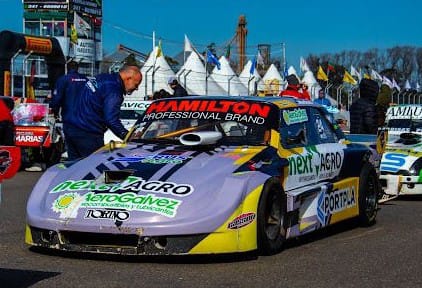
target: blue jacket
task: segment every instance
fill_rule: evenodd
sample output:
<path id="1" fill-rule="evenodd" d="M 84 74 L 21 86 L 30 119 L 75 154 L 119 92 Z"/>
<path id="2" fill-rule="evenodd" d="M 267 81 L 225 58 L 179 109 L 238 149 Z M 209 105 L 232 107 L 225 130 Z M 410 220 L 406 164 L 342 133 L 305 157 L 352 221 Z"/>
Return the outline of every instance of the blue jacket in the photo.
<path id="1" fill-rule="evenodd" d="M 76 100 L 75 105 L 71 107 L 73 114 L 65 124 L 69 124 L 75 128 L 81 129 L 89 133 L 99 135 L 103 135 L 108 128 L 122 140 L 128 132 L 124 127 L 119 118 L 121 105 L 123 101 L 123 96 L 125 93 L 123 81 L 118 73 L 112 74 L 100 74 L 87 82 L 75 96 Z"/>
<path id="2" fill-rule="evenodd" d="M 85 85 L 88 80 L 84 75 L 80 74 L 75 70 L 69 70 L 67 74 L 60 77 L 56 82 L 52 97 L 52 98 L 49 102 L 49 106 L 52 110 L 55 116 L 58 116 L 60 108 L 63 122 L 69 122 L 72 117 L 73 109 L 69 109 L 76 105 L 76 98 Z"/>

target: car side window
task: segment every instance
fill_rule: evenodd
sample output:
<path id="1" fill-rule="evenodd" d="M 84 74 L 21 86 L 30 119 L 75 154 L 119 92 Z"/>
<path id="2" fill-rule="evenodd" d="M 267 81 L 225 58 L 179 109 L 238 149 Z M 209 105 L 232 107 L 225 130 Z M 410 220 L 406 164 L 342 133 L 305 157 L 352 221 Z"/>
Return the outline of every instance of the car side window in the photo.
<path id="1" fill-rule="evenodd" d="M 309 146 L 310 145 L 315 145 L 314 140 L 309 133 L 310 132 L 309 119 L 310 121 L 309 113 L 309 109 L 306 107 L 296 107 L 298 108 L 284 109 L 281 112 L 280 130 L 282 146 L 287 149 Z"/>
<path id="2" fill-rule="evenodd" d="M 323 112 L 311 106 L 310 111 L 310 124 L 313 126 L 310 133 L 312 138 L 316 139 L 316 144 L 333 143 L 338 143 L 338 138 L 334 130 L 333 126 L 328 120 L 326 116 Z"/>

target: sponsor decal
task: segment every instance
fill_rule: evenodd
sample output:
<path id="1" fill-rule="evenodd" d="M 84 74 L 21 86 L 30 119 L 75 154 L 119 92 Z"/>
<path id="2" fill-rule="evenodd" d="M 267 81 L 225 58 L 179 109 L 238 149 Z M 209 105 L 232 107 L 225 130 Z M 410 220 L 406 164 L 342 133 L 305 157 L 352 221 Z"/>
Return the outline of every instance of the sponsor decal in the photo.
<path id="1" fill-rule="evenodd" d="M 114 193 L 98 193 L 89 192 L 82 196 L 77 193 L 68 193 L 61 195 L 53 202 L 52 207 L 54 212 L 60 213 L 60 218 L 76 218 L 79 208 L 102 209 L 124 209 L 128 211 L 141 211 L 159 214 L 171 218 L 175 216 L 182 201 L 165 197 L 159 197 L 153 194 L 143 195 L 139 195 L 132 192 L 128 192 L 120 194 Z M 93 218 L 93 213 L 89 215 Z"/>
<path id="2" fill-rule="evenodd" d="M 400 169 L 406 162 L 407 155 L 400 154 L 396 153 L 385 153 L 382 158 L 380 170 L 383 171 L 392 172 L 394 173 L 399 171 Z"/>
<path id="3" fill-rule="evenodd" d="M 127 221 L 130 217 L 130 213 L 127 211 L 118 210 L 110 209 L 88 209 L 85 214 L 85 219 L 107 219 L 115 221 L 123 221 L 121 222 Z"/>
<path id="4" fill-rule="evenodd" d="M 192 193 L 194 189 L 190 184 L 177 184 L 172 182 L 154 181 L 147 181 L 140 177 L 130 176 L 127 179 L 120 183 L 107 184 L 105 183 L 97 183 L 93 180 L 67 180 L 55 186 L 49 193 L 58 193 L 67 191 L 72 192 L 83 190 L 102 192 L 109 192 L 111 193 L 121 191 L 140 192 L 151 193 L 169 194 L 173 196 L 184 197 Z"/>
<path id="5" fill-rule="evenodd" d="M 229 222 L 227 228 L 230 229 L 238 229 L 248 225 L 253 222 L 256 217 L 256 213 L 250 212 L 249 213 L 245 213 L 240 215 L 236 217 L 233 221 Z"/>
<path id="6" fill-rule="evenodd" d="M 422 106 L 418 105 L 414 105 L 416 106 L 394 106 L 389 108 L 386 113 L 386 118 L 387 120 L 396 119 L 409 119 L 411 118 L 422 119 Z"/>
<path id="7" fill-rule="evenodd" d="M 22 134 L 24 135 L 16 135 L 16 141 L 18 142 L 29 143 L 33 142 L 42 143 L 44 137 L 42 136 L 32 135 L 28 135 Z"/>
<path id="8" fill-rule="evenodd" d="M 166 119 L 194 119 L 235 121 L 252 123 L 257 124 L 263 124 L 270 113 L 271 108 L 268 104 L 244 101 L 222 100 L 168 100 L 166 101 L 159 101 L 152 103 L 148 108 L 144 116 L 143 121 Z"/>
<path id="9" fill-rule="evenodd" d="M 308 118 L 307 113 L 305 109 L 296 109 L 292 110 L 283 110 L 283 118 L 285 122 L 287 125 L 291 125 L 308 121 Z"/>
<path id="10" fill-rule="evenodd" d="M 308 149 L 304 154 L 300 154 L 294 155 L 288 158 L 289 164 L 289 176 L 299 176 L 298 182 L 305 182 L 314 180 L 319 179 L 317 180 L 327 179 L 331 178 L 338 174 L 342 166 L 344 158 L 344 154 L 343 150 L 332 152 L 320 152 L 315 149 Z"/>
<path id="11" fill-rule="evenodd" d="M 327 186 L 323 185 L 321 191 L 318 197 L 317 216 L 318 219 L 324 226 L 328 224 L 332 214 L 340 212 L 356 205 L 356 199 L 355 188 L 354 186 L 336 190 L 334 191 L 327 191 Z"/>
<path id="12" fill-rule="evenodd" d="M 52 210 L 57 213 L 60 213 L 60 218 L 76 218 L 80 203 L 82 202 L 84 198 L 80 195 L 77 193 L 69 193 L 62 195 L 55 200 L 52 205 Z"/>
<path id="13" fill-rule="evenodd" d="M 128 157 L 120 157 L 113 160 L 113 162 L 137 162 L 155 164 L 180 164 L 184 161 L 190 158 L 191 157 L 188 157 L 177 155 L 155 154 L 153 155 L 136 155 Z"/>
<path id="14" fill-rule="evenodd" d="M 316 122 L 318 134 L 321 140 L 322 139 L 327 139 L 327 137 L 323 123 L 320 117 L 317 117 L 316 120 Z"/>
<path id="15" fill-rule="evenodd" d="M 139 110 L 144 111 L 147 109 L 151 102 L 147 101 L 124 101 L 121 106 L 121 109 L 124 110 Z"/>
<path id="16" fill-rule="evenodd" d="M 26 45 L 25 47 L 25 51 L 28 52 L 32 51 L 35 53 L 42 54 L 46 54 L 48 55 L 52 53 L 52 43 L 50 39 L 41 38 L 28 36 L 24 36 Z"/>

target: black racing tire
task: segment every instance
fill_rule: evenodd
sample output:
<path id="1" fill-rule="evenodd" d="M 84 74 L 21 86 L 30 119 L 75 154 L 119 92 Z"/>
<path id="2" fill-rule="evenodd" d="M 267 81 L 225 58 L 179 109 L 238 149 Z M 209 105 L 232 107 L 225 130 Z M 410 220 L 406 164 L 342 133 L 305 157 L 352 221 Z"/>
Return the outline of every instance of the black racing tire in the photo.
<path id="1" fill-rule="evenodd" d="M 258 252 L 262 255 L 271 255 L 280 252 L 286 239 L 286 206 L 287 206 L 285 193 L 281 190 L 280 180 L 276 178 L 270 178 L 265 184 L 259 201 L 257 214 L 257 234 Z"/>
<path id="2" fill-rule="evenodd" d="M 378 207 L 378 199 L 379 187 L 378 178 L 375 169 L 372 164 L 366 162 L 363 166 L 360 174 L 359 183 L 359 221 L 361 225 L 365 226 L 369 226 L 375 223 Z"/>

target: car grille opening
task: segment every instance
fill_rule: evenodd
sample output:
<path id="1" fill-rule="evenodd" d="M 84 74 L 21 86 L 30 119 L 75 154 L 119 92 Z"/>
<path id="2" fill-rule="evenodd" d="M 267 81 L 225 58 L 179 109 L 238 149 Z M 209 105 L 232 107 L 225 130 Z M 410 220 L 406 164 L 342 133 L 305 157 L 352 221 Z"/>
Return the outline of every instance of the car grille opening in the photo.
<path id="1" fill-rule="evenodd" d="M 139 237 L 138 235 L 124 234 L 108 234 L 77 232 L 61 231 L 60 233 L 65 244 L 71 244 L 79 245 L 108 246 L 115 246 L 132 247 L 136 247 L 138 243 Z"/>

